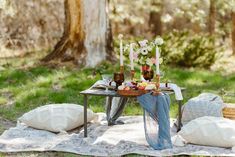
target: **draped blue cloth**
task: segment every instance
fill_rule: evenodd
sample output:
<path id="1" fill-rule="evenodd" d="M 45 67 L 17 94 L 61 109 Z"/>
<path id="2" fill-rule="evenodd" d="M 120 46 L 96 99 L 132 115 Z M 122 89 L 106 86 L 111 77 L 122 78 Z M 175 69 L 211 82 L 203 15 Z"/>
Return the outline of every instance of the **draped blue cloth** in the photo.
<path id="1" fill-rule="evenodd" d="M 145 133 L 146 139 L 150 146 L 157 150 L 172 148 L 172 145 L 170 133 L 170 120 L 169 116 L 170 104 L 170 98 L 168 94 L 166 94 L 162 93 L 156 96 L 154 96 L 150 93 L 148 93 L 141 96 L 137 97 L 137 99 L 141 106 L 143 107 L 144 111 L 144 123 Z"/>

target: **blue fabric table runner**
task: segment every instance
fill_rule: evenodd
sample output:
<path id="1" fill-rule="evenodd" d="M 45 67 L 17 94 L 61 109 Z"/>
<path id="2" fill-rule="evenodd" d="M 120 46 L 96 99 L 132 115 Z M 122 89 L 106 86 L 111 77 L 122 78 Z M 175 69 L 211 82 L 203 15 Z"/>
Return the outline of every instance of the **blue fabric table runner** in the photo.
<path id="1" fill-rule="evenodd" d="M 170 133 L 170 119 L 169 115 L 170 105 L 170 98 L 168 94 L 162 93 L 156 96 L 153 96 L 152 93 L 148 93 L 137 97 L 138 101 L 143 108 L 144 110 L 144 123 L 145 133 L 146 139 L 150 146 L 157 150 L 172 148 L 172 145 Z"/>

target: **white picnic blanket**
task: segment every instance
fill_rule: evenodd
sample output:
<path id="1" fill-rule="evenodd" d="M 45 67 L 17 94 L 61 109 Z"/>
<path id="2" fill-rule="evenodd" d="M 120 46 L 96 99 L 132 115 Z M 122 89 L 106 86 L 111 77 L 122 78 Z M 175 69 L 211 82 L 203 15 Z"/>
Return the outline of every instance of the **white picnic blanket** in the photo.
<path id="1" fill-rule="evenodd" d="M 55 151 L 68 152 L 85 155 L 98 156 L 119 156 L 127 154 L 134 153 L 150 156 L 164 156 L 183 155 L 181 154 L 190 155 L 218 156 L 235 156 L 235 154 L 229 149 L 214 147 L 210 147 L 194 145 L 187 145 L 183 147 L 175 147 L 172 149 L 168 149 L 160 151 L 155 150 L 149 147 L 145 139 L 144 129 L 143 124 L 143 116 L 120 117 L 126 123 L 123 125 L 107 126 L 106 121 L 102 118 L 104 118 L 103 113 L 101 117 L 100 115 L 101 120 L 97 123 L 90 124 L 88 128 L 88 138 L 83 138 L 83 131 L 76 130 L 75 133 L 65 134 L 56 134 L 46 131 L 29 128 L 25 126 L 20 125 L 17 127 L 12 128 L 4 132 L 0 137 L 0 152 L 14 152 L 37 151 Z M 175 135 L 175 130 L 176 129 L 172 128 L 172 136 Z"/>

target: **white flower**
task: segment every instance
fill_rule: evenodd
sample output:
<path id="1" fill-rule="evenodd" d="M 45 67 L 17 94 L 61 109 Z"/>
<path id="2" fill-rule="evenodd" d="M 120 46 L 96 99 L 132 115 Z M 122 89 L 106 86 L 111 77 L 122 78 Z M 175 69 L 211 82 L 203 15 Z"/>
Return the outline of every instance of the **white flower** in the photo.
<path id="1" fill-rule="evenodd" d="M 148 54 L 148 48 L 147 47 L 143 47 L 142 49 L 141 47 L 141 54 L 146 55 Z"/>
<path id="2" fill-rule="evenodd" d="M 118 37 L 119 41 L 120 40 L 123 38 L 123 34 L 119 34 Z"/>
<path id="3" fill-rule="evenodd" d="M 148 51 L 152 51 L 152 47 L 150 46 L 147 47 Z"/>
<path id="4" fill-rule="evenodd" d="M 130 45 L 126 45 L 124 48 L 124 52 L 126 52 L 128 49 L 129 51 Z"/>
<path id="5" fill-rule="evenodd" d="M 164 42 L 162 38 L 158 37 L 157 37 L 154 42 L 156 45 L 162 45 Z"/>
<path id="6" fill-rule="evenodd" d="M 139 60 L 140 65 L 141 64 L 145 64 L 144 59 L 142 56 Z"/>
<path id="7" fill-rule="evenodd" d="M 139 42 L 140 46 L 143 47 L 147 46 L 148 40 L 144 39 L 146 40 L 140 41 Z"/>
<path id="8" fill-rule="evenodd" d="M 161 20 L 165 23 L 168 23 L 172 21 L 172 19 L 173 19 L 171 15 L 167 14 L 163 16 L 162 16 Z"/>
<path id="9" fill-rule="evenodd" d="M 154 65 L 153 64 L 152 60 L 149 58 L 146 59 L 146 64 L 150 66 Z"/>

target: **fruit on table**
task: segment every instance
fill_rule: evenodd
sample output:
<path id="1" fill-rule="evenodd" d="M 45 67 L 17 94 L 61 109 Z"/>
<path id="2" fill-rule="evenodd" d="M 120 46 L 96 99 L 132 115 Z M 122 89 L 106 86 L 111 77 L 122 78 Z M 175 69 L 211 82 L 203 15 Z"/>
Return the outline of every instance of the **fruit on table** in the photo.
<path id="1" fill-rule="evenodd" d="M 139 83 L 131 82 L 125 82 L 127 83 L 123 83 L 120 87 L 119 85 L 118 90 L 151 90 L 156 89 L 156 87 L 155 83 L 151 82 L 143 82 Z"/>
<path id="2" fill-rule="evenodd" d="M 141 90 L 145 90 L 145 86 L 138 86 L 138 89 Z"/>
<path id="3" fill-rule="evenodd" d="M 139 85 L 137 86 L 141 86 L 145 87 L 149 84 L 146 82 L 142 82 L 137 84 Z"/>
<path id="4" fill-rule="evenodd" d="M 130 90 L 131 88 L 127 86 L 123 89 L 126 90 Z"/>
<path id="5" fill-rule="evenodd" d="M 138 87 L 137 86 L 133 86 L 132 89 L 137 90 L 138 90 Z"/>

